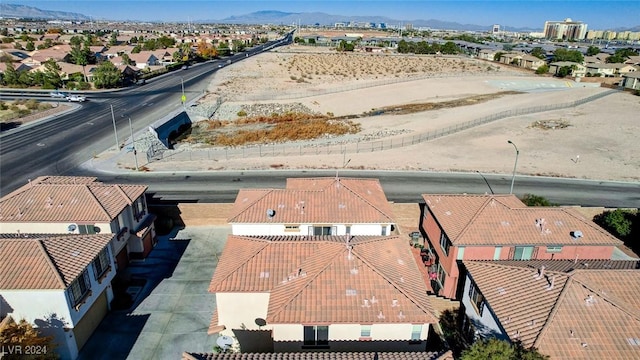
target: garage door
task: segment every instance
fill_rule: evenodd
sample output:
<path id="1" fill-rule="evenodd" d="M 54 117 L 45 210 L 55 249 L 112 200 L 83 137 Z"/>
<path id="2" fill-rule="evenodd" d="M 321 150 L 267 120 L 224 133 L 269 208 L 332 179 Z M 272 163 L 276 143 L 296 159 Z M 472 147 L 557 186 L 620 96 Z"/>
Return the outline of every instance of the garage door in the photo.
<path id="1" fill-rule="evenodd" d="M 93 305 L 80 321 L 73 329 L 78 349 L 79 350 L 81 349 L 99 324 L 106 315 L 108 311 L 106 289 L 96 300 Z"/>

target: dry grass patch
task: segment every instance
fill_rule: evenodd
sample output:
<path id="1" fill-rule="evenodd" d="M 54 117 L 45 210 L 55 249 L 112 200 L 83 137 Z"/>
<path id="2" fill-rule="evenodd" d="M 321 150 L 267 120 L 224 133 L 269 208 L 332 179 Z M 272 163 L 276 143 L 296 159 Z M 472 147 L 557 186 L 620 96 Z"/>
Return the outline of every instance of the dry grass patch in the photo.
<path id="1" fill-rule="evenodd" d="M 339 120 L 323 115 L 296 113 L 287 113 L 285 114 L 274 114 L 270 116 L 260 116 L 241 118 L 231 122 L 222 122 L 218 120 L 203 121 L 197 124 L 183 141 L 193 143 L 202 143 L 219 146 L 237 146 L 251 144 L 276 143 L 301 140 L 309 140 L 329 136 L 336 136 L 360 132 L 360 125 L 347 120 Z"/>

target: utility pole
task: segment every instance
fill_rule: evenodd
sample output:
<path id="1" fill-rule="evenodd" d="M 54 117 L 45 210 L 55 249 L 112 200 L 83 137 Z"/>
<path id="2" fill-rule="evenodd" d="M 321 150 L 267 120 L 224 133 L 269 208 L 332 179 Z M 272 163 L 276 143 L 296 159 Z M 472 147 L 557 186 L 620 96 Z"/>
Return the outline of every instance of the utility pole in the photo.
<path id="1" fill-rule="evenodd" d="M 114 115 L 113 107 L 114 106 L 110 105 L 111 111 L 112 119 L 114 130 L 115 139 L 116 145 L 116 150 L 117 152 L 120 148 L 117 133 L 116 123 Z"/>
<path id="2" fill-rule="evenodd" d="M 129 118 L 129 124 L 131 136 L 133 151 L 134 158 L 135 164 L 135 170 L 138 171 L 139 169 L 137 158 L 137 151 L 135 146 L 135 142 L 130 116 Z"/>

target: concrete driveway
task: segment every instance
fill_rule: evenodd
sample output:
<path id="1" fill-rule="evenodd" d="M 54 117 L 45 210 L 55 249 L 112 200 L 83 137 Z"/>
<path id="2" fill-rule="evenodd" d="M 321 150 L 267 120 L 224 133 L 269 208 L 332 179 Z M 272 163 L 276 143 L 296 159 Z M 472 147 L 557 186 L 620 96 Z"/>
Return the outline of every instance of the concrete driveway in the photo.
<path id="1" fill-rule="evenodd" d="M 208 293 L 208 286 L 216 266 L 218 255 L 222 252 L 227 236 L 231 231 L 230 226 L 189 226 L 180 230 L 174 230 L 171 235 L 159 237 L 159 242 L 145 261 L 131 264 L 127 271 L 134 278 L 143 278 L 147 281 L 138 294 L 132 307 L 126 311 L 113 311 L 108 314 L 82 349 L 79 359 L 83 360 L 108 359 L 179 359 L 184 351 L 195 352 L 212 352 L 217 337 L 206 335 L 213 312 L 215 299 L 213 294 Z"/>

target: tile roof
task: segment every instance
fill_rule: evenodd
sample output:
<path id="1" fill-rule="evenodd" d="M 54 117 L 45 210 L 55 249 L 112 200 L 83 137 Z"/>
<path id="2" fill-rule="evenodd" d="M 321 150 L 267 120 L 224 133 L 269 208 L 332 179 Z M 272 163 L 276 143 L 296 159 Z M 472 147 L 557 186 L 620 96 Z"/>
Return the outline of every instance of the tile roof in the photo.
<path id="1" fill-rule="evenodd" d="M 587 219 L 574 209 L 567 207 L 527 207 L 514 195 L 442 195 L 422 194 L 423 198 L 453 244 L 458 245 L 536 245 L 540 244 L 557 245 L 621 245 L 622 241 L 618 240 L 592 221 Z M 572 231 L 581 231 L 583 236 L 576 239 L 571 236 Z"/>
<path id="2" fill-rule="evenodd" d="M 0 238 L 0 289 L 65 289 L 74 281 L 91 262 L 111 241 L 113 234 L 94 234 L 92 235 L 54 235 L 46 237 L 41 237 Z"/>
<path id="3" fill-rule="evenodd" d="M 128 206 L 146 191 L 147 185 L 113 185 L 92 181 L 96 178 L 84 177 L 43 177 L 35 180 L 0 199 L 0 222 L 65 222 L 100 221 L 109 222 L 115 218 Z"/>
<path id="4" fill-rule="evenodd" d="M 637 295 L 640 291 L 640 270 L 594 269 L 578 269 L 568 273 L 559 273 L 545 270 L 544 279 L 536 280 L 536 271 L 519 266 L 512 266 L 489 262 L 465 261 L 464 264 L 486 300 L 489 307 L 497 317 L 510 338 L 522 340 L 525 346 L 534 346 L 542 353 L 554 359 L 623 359 L 640 358 L 640 301 Z M 556 276 L 553 289 L 547 290 L 549 278 Z"/>
<path id="5" fill-rule="evenodd" d="M 577 269 L 640 269 L 640 260 L 613 260 L 591 259 L 581 259 L 577 261 L 559 259 L 561 260 L 543 259 L 534 259 L 525 261 L 519 260 L 486 260 L 486 262 L 503 265 L 518 267 L 522 267 L 534 270 L 538 269 L 544 265 L 546 271 L 553 271 L 567 273 Z M 478 262 L 483 262 L 483 260 L 478 260 Z"/>
<path id="6" fill-rule="evenodd" d="M 286 189 L 240 189 L 228 221 L 232 223 L 264 223 L 268 222 L 289 223 L 394 223 L 391 207 L 378 180 L 373 179 L 325 178 L 312 178 L 308 179 L 288 179 Z M 274 210 L 276 215 L 270 219 L 265 213 L 270 209 Z"/>
<path id="7" fill-rule="evenodd" d="M 453 359 L 453 357 L 441 356 L 438 353 L 421 351 L 419 352 L 309 352 L 275 353 L 225 353 L 221 354 L 207 353 L 190 353 L 186 352 L 182 354 L 182 360 L 238 360 L 242 359 L 251 360 L 274 360 L 278 359 L 285 360 L 368 360 L 376 359 L 383 360 L 425 360 L 448 359 Z"/>
<path id="8" fill-rule="evenodd" d="M 405 240 L 397 236 L 385 237 L 362 236 L 352 237 L 349 242 L 350 247 L 346 247 L 346 237 L 327 236 L 315 237 L 291 236 L 269 237 L 247 237 L 230 235 L 209 287 L 209 292 L 271 292 L 267 321 L 271 323 L 319 323 L 323 322 L 340 323 L 404 323 L 408 322 L 429 323 L 436 322 L 422 277 Z M 316 306 L 318 299 L 322 299 L 322 307 Z"/>

